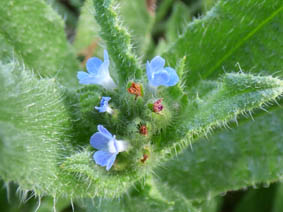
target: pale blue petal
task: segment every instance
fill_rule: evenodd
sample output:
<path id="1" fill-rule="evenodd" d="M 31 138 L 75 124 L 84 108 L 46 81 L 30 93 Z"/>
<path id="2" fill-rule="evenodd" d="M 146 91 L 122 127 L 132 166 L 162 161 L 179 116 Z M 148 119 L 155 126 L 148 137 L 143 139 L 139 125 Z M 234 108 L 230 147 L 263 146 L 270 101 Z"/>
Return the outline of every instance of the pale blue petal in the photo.
<path id="1" fill-rule="evenodd" d="M 99 78 L 98 80 L 97 76 L 90 74 L 89 74 L 85 72 L 78 72 L 77 75 L 78 80 L 79 78 L 79 83 L 82 84 L 87 84 L 85 85 L 92 84 L 99 84 Z"/>
<path id="2" fill-rule="evenodd" d="M 84 80 L 88 79 L 89 75 L 88 73 L 81 71 L 80 70 L 77 74 L 77 79 L 78 77 L 80 84 L 81 82 L 82 81 L 86 81 Z"/>
<path id="3" fill-rule="evenodd" d="M 101 105 L 107 103 L 108 105 L 108 103 L 111 99 L 111 97 L 102 97 L 101 101 Z"/>
<path id="4" fill-rule="evenodd" d="M 116 159 L 117 154 L 113 154 L 112 156 L 108 161 L 106 168 L 106 169 L 108 172 L 113 165 Z"/>
<path id="5" fill-rule="evenodd" d="M 169 80 L 166 85 L 167 86 L 172 86 L 176 85 L 179 81 L 179 78 L 175 70 L 169 67 L 166 67 L 165 69 L 167 72 L 169 76 Z"/>
<path id="6" fill-rule="evenodd" d="M 92 146 L 97 149 L 99 150 L 103 149 L 107 149 L 108 147 L 108 142 L 113 138 L 109 138 L 109 136 L 104 136 L 106 135 L 100 132 L 97 132 L 95 133 L 91 136 L 90 141 L 91 146 Z"/>
<path id="7" fill-rule="evenodd" d="M 110 162 L 112 162 L 113 155 L 117 155 L 109 152 L 103 151 L 98 151 L 94 153 L 93 158 L 95 160 L 96 164 L 100 165 L 101 166 L 105 166 Z"/>
<path id="8" fill-rule="evenodd" d="M 107 50 L 104 50 L 104 61 L 109 61 L 109 58 Z"/>
<path id="9" fill-rule="evenodd" d="M 167 85 L 170 80 L 169 75 L 165 69 L 162 70 L 158 72 L 154 73 L 153 74 L 153 78 L 151 82 L 152 85 L 154 86 Z"/>
<path id="10" fill-rule="evenodd" d="M 104 61 L 99 68 L 98 72 L 100 76 L 100 77 L 104 77 L 105 75 L 109 74 L 109 65 L 110 63 L 108 54 L 107 50 L 104 50 Z"/>
<path id="11" fill-rule="evenodd" d="M 86 64 L 86 68 L 88 72 L 94 74 L 98 74 L 98 71 L 103 62 L 98 58 L 94 57 L 93 57 L 89 59 L 88 60 Z"/>
<path id="12" fill-rule="evenodd" d="M 109 63 L 110 65 L 109 60 L 105 60 L 100 67 L 98 71 L 100 77 L 104 77 L 108 75 L 109 75 Z"/>
<path id="13" fill-rule="evenodd" d="M 99 132 L 100 132 L 110 139 L 114 138 L 113 137 L 111 133 L 105 128 L 101 125 L 98 125 L 97 128 Z"/>
<path id="14" fill-rule="evenodd" d="M 95 109 L 99 111 L 101 113 L 103 113 L 107 111 L 107 107 L 99 107 L 95 106 Z"/>
<path id="15" fill-rule="evenodd" d="M 165 65 L 165 61 L 162 57 L 158 56 L 157 56 L 153 58 L 150 63 L 151 71 L 154 72 L 159 71 L 157 70 L 163 69 L 164 65 Z"/>
<path id="16" fill-rule="evenodd" d="M 98 79 L 96 79 L 98 78 L 94 76 L 85 72 L 84 72 L 81 71 L 77 73 L 77 78 L 79 79 L 79 83 L 82 84 L 97 84 Z"/>
<path id="17" fill-rule="evenodd" d="M 146 70 L 148 79 L 150 82 L 152 79 L 152 70 L 150 66 L 150 64 L 147 60 L 146 66 Z"/>

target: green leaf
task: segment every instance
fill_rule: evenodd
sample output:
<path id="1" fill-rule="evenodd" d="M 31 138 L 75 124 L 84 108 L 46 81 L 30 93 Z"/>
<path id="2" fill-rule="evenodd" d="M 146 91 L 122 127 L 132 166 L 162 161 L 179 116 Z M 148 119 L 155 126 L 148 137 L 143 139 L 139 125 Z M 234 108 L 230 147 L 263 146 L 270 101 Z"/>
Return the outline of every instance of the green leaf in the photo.
<path id="1" fill-rule="evenodd" d="M 0 33 L 4 38 L 6 43 L 9 43 L 13 48 L 17 56 L 22 57 L 26 65 L 41 76 L 54 77 L 58 78 L 60 82 L 69 87 L 77 84 L 76 73 L 78 69 L 78 64 L 74 55 L 66 39 L 64 29 L 64 24 L 62 20 L 52 9 L 52 8 L 43 1 L 37 0 L 24 1 L 18 0 L 14 0 L 10 1 L 0 1 Z"/>
<path id="2" fill-rule="evenodd" d="M 210 199 L 215 196 L 231 190 L 236 190 L 261 183 L 265 183 L 267 185 L 272 182 L 282 179 L 283 173 L 283 156 L 283 147 L 282 143 L 283 133 L 281 129 L 283 124 L 283 117 L 282 108 L 275 108 L 271 114 L 262 113 L 255 117 L 253 122 L 242 120 L 238 128 L 233 129 L 217 133 L 207 141 L 203 139 L 193 145 L 192 149 L 187 149 L 175 159 L 165 164 L 166 169 L 159 169 L 157 173 L 161 180 L 171 186 L 177 191 L 182 193 L 189 199 Z"/>
<path id="3" fill-rule="evenodd" d="M 173 44 L 168 52 L 164 54 L 170 65 L 174 66 L 182 56 L 187 56 L 185 83 L 187 87 L 191 87 L 196 84 L 199 80 L 214 77 L 228 70 L 235 70 L 235 64 L 240 64 L 243 70 L 248 70 L 251 72 L 268 72 L 272 73 L 282 70 L 283 41 L 282 39 L 283 33 L 281 27 L 283 23 L 283 8 L 281 0 L 275 0 L 270 3 L 269 1 L 253 0 L 249 1 L 243 0 L 220 0 L 212 10 L 204 17 L 189 24 L 186 31 L 177 42 Z"/>
<path id="4" fill-rule="evenodd" d="M 206 93 L 205 94 L 201 93 L 195 97 L 189 98 L 189 102 L 187 106 L 179 112 L 175 125 L 163 133 L 161 145 L 174 144 L 180 143 L 178 137 L 185 144 L 194 140 L 196 136 L 201 136 L 206 135 L 215 128 L 227 124 L 227 122 L 233 119 L 235 120 L 237 116 L 245 112 L 249 112 L 256 108 L 260 107 L 262 108 L 264 104 L 277 98 L 283 93 L 283 81 L 276 78 L 269 77 L 255 76 L 250 74 L 238 73 L 229 73 L 231 74 L 226 74 L 222 77 L 222 81 L 215 85 L 215 83 L 205 81 L 200 86 Z M 182 103 L 182 107 L 184 107 L 184 103 Z M 184 114 L 188 114 L 185 117 Z"/>
<path id="5" fill-rule="evenodd" d="M 13 46 L 11 44 L 7 43 L 5 38 L 0 32 L 0 57 L 2 62 L 9 62 L 14 55 L 13 56 L 14 51 Z"/>
<path id="6" fill-rule="evenodd" d="M 0 175 L 6 182 L 13 181 L 18 183 L 22 190 L 33 190 L 38 195 L 47 194 L 56 194 L 64 185 L 58 178 L 57 170 L 58 168 L 58 163 L 64 156 L 69 154 L 71 149 L 71 122 L 69 112 L 64 105 L 64 99 L 62 95 L 62 91 L 57 85 L 53 79 L 43 79 L 39 80 L 30 72 L 24 69 L 22 65 L 14 63 L 8 64 L 0 64 L 0 85 L 1 89 L 0 94 L 1 101 L 0 106 L 0 111 L 1 115 L 0 122 L 0 165 Z"/>
<path id="7" fill-rule="evenodd" d="M 62 196 L 70 198 L 102 196 L 115 197 L 119 196 L 137 180 L 144 176 L 143 169 L 141 173 L 128 170 L 120 173 L 118 169 L 108 173 L 104 168 L 97 166 L 92 158 L 93 150 L 79 151 L 78 145 L 89 146 L 89 138 L 94 133 L 95 121 L 92 126 L 89 122 L 80 119 L 88 110 L 88 99 L 82 111 L 77 111 L 77 102 L 67 97 L 71 94 L 76 100 L 76 96 L 73 93 L 69 94 L 52 79 L 43 79 L 39 80 L 28 70 L 23 69 L 23 66 L 14 62 L 9 64 L 0 64 L 0 141 L 0 176 L 6 182 L 12 181 L 18 183 L 22 191 L 32 190 L 38 196 L 49 195 L 58 198 Z M 80 90 L 82 98 L 86 98 L 90 88 Z M 96 102 L 96 98 L 91 100 Z M 119 169 L 119 165 L 114 168 Z"/>
<path id="8" fill-rule="evenodd" d="M 107 45 L 107 49 L 118 70 L 119 82 L 121 85 L 126 82 L 130 79 L 140 79 L 142 75 L 142 71 L 139 66 L 139 64 L 136 57 L 133 53 L 132 47 L 130 42 L 131 40 L 130 35 L 126 29 L 122 27 L 119 21 L 116 13 L 114 9 L 114 0 L 93 0 L 94 5 L 96 13 L 95 12 L 95 17 L 97 21 L 101 28 L 101 36 L 105 41 Z"/>
<path id="9" fill-rule="evenodd" d="M 119 201 L 108 199 L 101 200 L 97 199 L 91 202 L 90 200 L 84 200 L 82 204 L 86 211 L 93 211 L 106 212 L 110 211 L 133 212 L 131 211 L 141 212 L 148 211 L 152 212 L 156 212 L 165 211 L 163 212 L 176 211 L 201 212 L 197 209 L 192 205 L 192 204 L 181 195 L 180 195 L 166 187 L 166 185 L 156 184 L 155 182 L 151 182 L 147 179 L 145 184 L 141 185 L 141 184 L 136 185 L 136 189 L 129 192 L 129 195 L 125 195 L 120 198 Z"/>
<path id="10" fill-rule="evenodd" d="M 102 168 L 95 163 L 92 158 L 93 152 L 88 150 L 84 150 L 69 157 L 67 157 L 65 161 L 61 164 L 60 168 L 69 173 L 73 175 L 80 176 L 80 181 L 84 183 L 89 186 L 88 190 L 92 190 L 94 193 L 89 195 L 92 197 L 98 196 L 111 197 L 117 197 L 124 193 L 134 182 L 140 178 L 139 176 L 135 174 L 130 172 L 130 171 L 123 174 L 112 170 L 112 172 L 108 172 L 103 168 Z M 85 191 L 79 195 L 86 196 Z"/>

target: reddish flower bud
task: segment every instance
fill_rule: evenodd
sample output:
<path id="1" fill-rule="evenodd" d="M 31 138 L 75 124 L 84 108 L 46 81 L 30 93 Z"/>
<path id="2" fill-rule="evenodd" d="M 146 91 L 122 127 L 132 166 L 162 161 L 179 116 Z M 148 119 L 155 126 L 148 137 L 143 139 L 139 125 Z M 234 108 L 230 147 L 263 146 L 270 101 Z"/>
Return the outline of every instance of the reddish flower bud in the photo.
<path id="1" fill-rule="evenodd" d="M 160 99 L 156 101 L 153 105 L 153 111 L 156 113 L 158 113 L 162 111 L 163 109 L 163 105 L 161 103 L 163 99 Z"/>
<path id="2" fill-rule="evenodd" d="M 140 128 L 140 134 L 145 135 L 149 134 L 148 133 L 148 131 L 146 125 L 142 125 Z"/>
<path id="3" fill-rule="evenodd" d="M 143 154 L 143 158 L 141 160 L 142 163 L 146 163 L 144 162 L 148 159 L 148 155 L 147 154 Z"/>
<path id="4" fill-rule="evenodd" d="M 132 83 L 130 88 L 128 88 L 128 92 L 131 94 L 132 94 L 136 95 L 136 99 L 138 96 L 142 96 L 142 94 L 141 85 L 133 82 L 134 83 Z"/>

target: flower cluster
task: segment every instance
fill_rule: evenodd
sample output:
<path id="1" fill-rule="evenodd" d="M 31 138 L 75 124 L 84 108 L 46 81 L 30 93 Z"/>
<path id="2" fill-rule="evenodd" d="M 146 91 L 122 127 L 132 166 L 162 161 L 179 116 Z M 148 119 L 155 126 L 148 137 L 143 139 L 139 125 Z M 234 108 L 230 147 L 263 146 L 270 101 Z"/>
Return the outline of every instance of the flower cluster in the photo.
<path id="1" fill-rule="evenodd" d="M 90 141 L 91 146 L 98 150 L 94 153 L 93 158 L 96 164 L 106 168 L 107 172 L 112 167 L 119 153 L 127 150 L 129 146 L 127 142 L 122 140 L 117 140 L 115 134 L 114 136 L 105 128 L 101 125 L 97 126 L 98 131 L 91 136 Z M 86 64 L 87 72 L 80 71 L 76 74 L 80 84 L 96 84 L 102 86 L 106 89 L 115 89 L 116 85 L 109 72 L 109 68 L 110 62 L 108 53 L 105 49 L 104 54 L 104 62 L 98 58 L 94 57 L 89 59 Z M 146 72 L 150 86 L 155 88 L 162 85 L 165 86 L 173 86 L 177 84 L 179 80 L 179 78 L 175 70 L 169 67 L 165 67 L 165 61 L 161 56 L 156 56 L 151 61 L 147 61 L 146 68 Z M 111 97 L 101 97 L 100 106 L 95 106 L 95 109 L 102 113 L 106 112 L 112 115 L 112 110 L 108 103 L 111 99 Z M 142 96 L 142 85 L 132 82 L 130 87 L 128 88 L 128 92 L 136 96 Z M 158 99 L 153 105 L 153 110 L 156 114 L 163 110 L 162 99 Z M 142 125 L 139 132 L 143 135 L 147 135 L 148 131 L 146 126 Z M 141 162 L 144 163 L 149 156 L 145 154 Z"/>

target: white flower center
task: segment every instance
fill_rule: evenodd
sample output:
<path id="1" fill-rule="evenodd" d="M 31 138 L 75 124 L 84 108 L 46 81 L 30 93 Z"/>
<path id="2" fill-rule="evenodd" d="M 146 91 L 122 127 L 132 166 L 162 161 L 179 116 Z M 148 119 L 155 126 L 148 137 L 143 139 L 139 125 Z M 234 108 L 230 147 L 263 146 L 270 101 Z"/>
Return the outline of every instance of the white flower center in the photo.
<path id="1" fill-rule="evenodd" d="M 115 83 L 109 74 L 110 73 L 105 73 L 102 77 L 101 81 L 100 82 L 100 86 L 101 84 L 104 88 L 109 89 L 113 89 L 117 87 Z"/>
<path id="2" fill-rule="evenodd" d="M 113 111 L 111 107 L 109 106 L 107 106 L 106 112 L 110 114 L 112 114 Z"/>
<path id="3" fill-rule="evenodd" d="M 108 151 L 111 153 L 117 153 L 121 152 L 126 151 L 128 147 L 128 143 L 126 141 L 120 140 L 116 140 L 114 136 L 114 138 L 108 142 Z"/>
<path id="4" fill-rule="evenodd" d="M 113 139 L 109 141 L 108 144 L 108 151 L 111 153 L 117 153 L 117 151 L 114 143 L 115 141 L 115 139 Z"/>
<path id="5" fill-rule="evenodd" d="M 116 140 L 116 144 L 118 152 L 122 152 L 127 150 L 128 148 L 128 143 L 126 141 L 120 140 Z"/>

